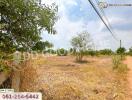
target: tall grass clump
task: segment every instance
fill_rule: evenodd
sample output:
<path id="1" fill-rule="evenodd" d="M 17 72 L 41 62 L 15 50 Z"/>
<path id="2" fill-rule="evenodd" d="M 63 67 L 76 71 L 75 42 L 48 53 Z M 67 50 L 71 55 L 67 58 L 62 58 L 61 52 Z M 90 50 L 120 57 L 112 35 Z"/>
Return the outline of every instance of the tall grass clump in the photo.
<path id="1" fill-rule="evenodd" d="M 119 56 L 113 56 L 112 61 L 113 65 L 113 69 L 116 69 L 120 66 L 121 62 L 121 57 Z"/>
<path id="2" fill-rule="evenodd" d="M 119 55 L 114 55 L 116 56 L 113 56 L 112 60 L 113 66 L 113 70 L 116 70 L 118 72 L 123 73 L 127 71 L 128 69 L 126 64 L 123 64 L 122 59 L 123 58 Z"/>

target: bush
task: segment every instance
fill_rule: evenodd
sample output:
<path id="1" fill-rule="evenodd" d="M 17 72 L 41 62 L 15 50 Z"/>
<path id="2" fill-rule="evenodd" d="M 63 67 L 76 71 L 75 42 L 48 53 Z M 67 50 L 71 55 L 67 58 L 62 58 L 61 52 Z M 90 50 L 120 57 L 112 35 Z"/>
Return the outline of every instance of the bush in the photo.
<path id="1" fill-rule="evenodd" d="M 120 66 L 121 62 L 121 57 L 119 56 L 114 56 L 112 59 L 113 65 L 113 69 L 116 69 Z"/>
<path id="2" fill-rule="evenodd" d="M 100 49 L 99 54 L 104 55 L 112 55 L 113 53 L 113 51 L 109 49 L 103 49 L 105 50 L 101 50 Z"/>
<path id="3" fill-rule="evenodd" d="M 132 48 L 130 48 L 128 53 L 131 57 L 132 55 Z"/>
<path id="4" fill-rule="evenodd" d="M 121 56 L 115 55 L 117 56 L 114 56 L 112 60 L 113 64 L 113 69 L 119 72 L 120 73 L 124 73 L 128 70 L 127 65 L 126 65 L 122 63 L 122 59 Z"/>
<path id="5" fill-rule="evenodd" d="M 60 56 L 67 56 L 68 53 L 67 50 L 66 50 L 62 48 L 57 50 L 57 55 Z"/>
<path id="6" fill-rule="evenodd" d="M 56 51 L 52 49 L 47 49 L 49 50 L 45 51 L 45 53 L 56 54 Z"/>
<path id="7" fill-rule="evenodd" d="M 88 51 L 87 50 L 85 54 L 87 55 L 94 56 L 98 55 L 97 54 L 97 52 L 92 50 Z"/>

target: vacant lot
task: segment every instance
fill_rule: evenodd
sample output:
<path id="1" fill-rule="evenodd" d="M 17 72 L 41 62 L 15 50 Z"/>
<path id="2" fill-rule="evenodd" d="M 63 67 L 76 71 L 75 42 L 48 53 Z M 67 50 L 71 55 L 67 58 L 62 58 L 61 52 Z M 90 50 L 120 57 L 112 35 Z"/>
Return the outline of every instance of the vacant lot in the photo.
<path id="1" fill-rule="evenodd" d="M 32 60 L 30 66 L 29 66 L 22 72 L 21 91 L 41 91 L 43 94 L 43 100 L 131 100 L 131 98 L 129 92 L 129 87 L 128 89 L 126 74 L 117 73 L 116 71 L 113 71 L 112 66 L 112 62 L 111 57 L 89 57 L 85 58 L 88 62 L 80 63 L 75 62 L 75 58 L 71 56 L 61 57 L 54 56 L 52 57 L 40 57 L 40 58 L 36 60 Z"/>

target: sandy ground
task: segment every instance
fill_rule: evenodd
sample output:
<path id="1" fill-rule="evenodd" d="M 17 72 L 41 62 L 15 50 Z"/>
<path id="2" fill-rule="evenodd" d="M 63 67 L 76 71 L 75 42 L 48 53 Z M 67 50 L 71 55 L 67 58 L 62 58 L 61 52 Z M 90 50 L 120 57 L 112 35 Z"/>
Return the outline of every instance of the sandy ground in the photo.
<path id="1" fill-rule="evenodd" d="M 130 89 L 132 95 L 132 57 L 128 56 L 124 62 L 124 63 L 128 65 L 127 66 L 129 69 L 128 74 L 128 78 L 127 76 L 128 80 L 128 82 Z"/>
<path id="2" fill-rule="evenodd" d="M 20 91 L 39 91 L 43 93 L 43 100 L 132 100 L 130 99 L 126 99 L 126 95 L 127 91 L 125 90 L 126 86 L 125 76 L 121 76 L 117 75 L 113 72 L 112 66 L 112 62 L 110 57 L 88 57 L 85 59 L 89 62 L 79 63 L 75 62 L 75 58 L 73 57 L 67 56 L 65 57 L 53 57 L 41 58 L 37 60 L 32 61 L 30 66 L 22 72 L 21 87 Z M 130 62 L 132 61 L 128 61 L 128 63 Z"/>

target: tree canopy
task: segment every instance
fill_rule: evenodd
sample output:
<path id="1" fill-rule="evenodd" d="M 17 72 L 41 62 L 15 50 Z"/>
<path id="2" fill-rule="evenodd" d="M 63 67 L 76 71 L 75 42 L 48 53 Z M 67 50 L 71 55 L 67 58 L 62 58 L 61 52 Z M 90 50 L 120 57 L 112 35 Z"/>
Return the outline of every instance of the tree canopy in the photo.
<path id="1" fill-rule="evenodd" d="M 49 48 L 53 47 L 53 43 L 52 45 L 51 43 L 47 41 L 43 42 L 44 41 L 40 41 L 36 43 L 32 48 L 32 50 L 37 51 L 42 51 L 47 49 L 45 48 Z"/>
<path id="2" fill-rule="evenodd" d="M 71 44 L 75 50 L 76 49 L 78 51 L 84 51 L 92 48 L 92 42 L 90 36 L 88 32 L 84 31 L 84 32 L 78 34 L 78 36 L 72 38 L 71 43 Z"/>
<path id="3" fill-rule="evenodd" d="M 124 54 L 126 50 L 124 47 L 119 47 L 121 48 L 118 48 L 116 52 L 118 53 L 116 54 Z"/>
<path id="4" fill-rule="evenodd" d="M 1 0 L 0 3 L 0 42 L 0 50 L 6 52 L 11 52 L 16 49 L 19 48 L 23 48 L 27 50 L 30 50 L 37 42 L 41 40 L 41 31 L 46 30 L 44 31 L 48 31 L 48 33 L 55 34 L 56 32 L 54 28 L 54 25 L 57 19 L 57 14 L 56 16 L 57 8 L 55 5 L 49 6 L 45 6 L 47 5 L 40 6 L 37 1 L 39 0 Z"/>
<path id="5" fill-rule="evenodd" d="M 88 32 L 86 31 L 80 33 L 75 37 L 73 37 L 71 41 L 71 45 L 72 45 L 76 52 L 76 60 L 78 61 L 82 61 L 83 56 L 85 51 L 91 49 L 93 45 L 92 41 Z"/>

